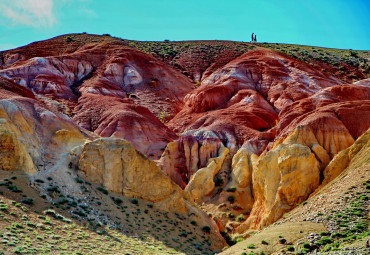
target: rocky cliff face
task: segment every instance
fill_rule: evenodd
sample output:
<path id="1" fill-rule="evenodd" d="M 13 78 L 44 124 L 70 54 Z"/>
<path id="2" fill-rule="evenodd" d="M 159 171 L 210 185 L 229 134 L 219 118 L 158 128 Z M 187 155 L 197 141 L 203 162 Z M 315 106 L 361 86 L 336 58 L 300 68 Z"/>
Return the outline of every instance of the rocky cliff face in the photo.
<path id="1" fill-rule="evenodd" d="M 220 54 L 211 53 L 209 58 L 195 58 L 195 48 L 183 47 L 178 59 L 171 55 L 159 57 L 157 53 L 146 54 L 145 42 L 129 42 L 115 38 L 80 34 L 71 36 L 72 42 L 64 36 L 1 53 L 0 84 L 0 168 L 7 171 L 22 170 L 35 177 L 50 173 L 60 184 L 67 183 L 70 190 L 75 189 L 70 180 L 78 175 L 113 192 L 150 201 L 162 210 L 194 215 L 210 226 L 216 240 L 220 238 L 216 231 L 221 230 L 230 234 L 246 233 L 270 224 L 308 198 L 311 194 L 341 173 L 355 155 L 354 149 L 348 149 L 358 139 L 358 144 L 367 143 L 367 135 L 358 138 L 370 128 L 370 90 L 368 79 L 349 84 L 297 59 L 272 50 L 246 45 L 237 51 L 228 44 L 224 50 L 211 42 L 209 47 L 216 47 Z M 198 209 L 197 203 L 212 216 L 212 220 Z M 162 47 L 168 50 L 172 43 Z"/>

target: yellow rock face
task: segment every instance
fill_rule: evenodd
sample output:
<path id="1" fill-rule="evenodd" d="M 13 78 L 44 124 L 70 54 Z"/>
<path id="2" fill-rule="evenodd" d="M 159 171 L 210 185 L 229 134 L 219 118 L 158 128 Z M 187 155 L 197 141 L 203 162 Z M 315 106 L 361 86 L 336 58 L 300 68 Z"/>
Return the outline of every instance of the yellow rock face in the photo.
<path id="1" fill-rule="evenodd" d="M 232 188 L 233 187 L 237 188 L 234 194 L 236 200 L 241 206 L 249 212 L 252 208 L 254 202 L 253 193 L 252 181 L 253 165 L 257 163 L 258 156 L 248 151 L 242 147 L 234 156 L 232 160 L 232 165 L 231 178 L 228 187 Z"/>
<path id="2" fill-rule="evenodd" d="M 209 159 L 207 167 L 199 169 L 191 178 L 188 184 L 185 189 L 187 191 L 190 193 L 194 201 L 198 203 L 201 203 L 204 197 L 211 194 L 214 190 L 215 187 L 214 178 L 218 172 L 222 170 L 223 167 L 229 167 L 223 163 L 229 158 L 229 150 L 225 147 L 222 146 L 219 150 L 218 157 Z"/>
<path id="3" fill-rule="evenodd" d="M 296 204 L 304 201 L 319 185 L 320 177 L 319 164 L 314 155 L 308 147 L 298 144 L 281 144 L 273 150 L 269 152 L 262 158 L 258 162 L 254 170 L 252 175 L 255 200 L 251 214 L 247 221 L 239 227 L 238 232 L 241 233 L 249 229 L 257 229 L 270 224 L 277 220 L 286 212 L 292 209 Z"/>
<path id="4" fill-rule="evenodd" d="M 323 182 L 321 186 L 322 187 L 327 184 L 334 179 L 339 175 L 348 167 L 355 168 L 366 164 L 370 164 L 370 130 L 369 130 L 358 138 L 354 144 L 346 149 L 337 154 L 330 163 L 324 170 L 324 178 Z"/>
<path id="5" fill-rule="evenodd" d="M 190 200 L 188 194 L 175 184 L 158 168 L 154 162 L 148 159 L 134 148 L 129 142 L 121 139 L 103 138 L 85 144 L 79 162 L 79 172 L 85 176 L 88 180 L 101 184 L 109 190 L 113 192 L 121 193 L 127 196 L 139 198 L 155 203 L 163 210 L 186 213 L 187 211 L 186 201 Z"/>
<path id="6" fill-rule="evenodd" d="M 326 132 L 321 131 L 323 130 L 312 130 L 309 125 L 297 127 L 294 132 L 289 135 L 284 141 L 285 144 L 292 144 L 296 143 L 304 145 L 310 148 L 316 156 L 319 161 L 320 165 L 320 169 L 323 170 L 329 163 L 332 158 L 339 152 L 347 148 L 353 144 L 354 140 L 346 128 L 340 122 L 340 127 L 337 127 L 332 130 L 325 130 Z"/>
<path id="7" fill-rule="evenodd" d="M 77 125 L 75 124 L 65 116 L 50 111 L 44 108 L 41 104 L 29 99 L 24 99 L 23 101 L 9 100 L 1 100 L 0 105 L 0 169 L 11 171 L 16 170 L 21 170 L 29 174 L 34 174 L 54 166 L 60 157 L 74 147 L 85 143 L 89 136 L 81 132 Z"/>
<path id="8" fill-rule="evenodd" d="M 0 170 L 10 171 L 21 170 L 27 173 L 32 174 L 37 173 L 37 171 L 30 156 L 27 151 L 24 145 L 17 139 L 15 127 L 5 119 L 0 119 Z"/>

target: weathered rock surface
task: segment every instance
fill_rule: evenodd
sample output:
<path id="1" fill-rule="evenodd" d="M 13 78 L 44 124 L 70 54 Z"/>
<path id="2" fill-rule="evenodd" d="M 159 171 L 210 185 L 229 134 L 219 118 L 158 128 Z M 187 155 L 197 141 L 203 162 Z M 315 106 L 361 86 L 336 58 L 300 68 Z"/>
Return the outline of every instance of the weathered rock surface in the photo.
<path id="1" fill-rule="evenodd" d="M 63 114 L 49 110 L 47 106 L 37 101 L 34 96 L 30 91 L 0 77 L 0 94 L 2 98 L 0 102 L 1 155 L 1 165 L 4 170 L 22 170 L 28 173 L 33 174 L 45 169 L 49 166 L 54 164 L 60 155 L 68 151 L 72 148 L 83 143 L 90 138 L 89 134 L 79 128 L 76 124 Z M 8 90 L 11 84 L 12 90 Z"/>
<path id="2" fill-rule="evenodd" d="M 321 185 L 321 187 L 326 185 L 333 180 L 339 175 L 346 169 L 349 168 L 354 169 L 364 165 L 370 164 L 370 130 L 369 130 L 359 137 L 353 145 L 342 151 L 337 154 L 324 170 L 324 179 Z"/>
<path id="3" fill-rule="evenodd" d="M 62 45 L 53 52 L 48 42 L 38 43 L 4 53 L 4 69 L 0 70 L 0 76 L 7 78 L 27 88 L 31 89 L 34 93 L 57 100 L 63 104 L 63 109 L 71 115 L 80 126 L 103 136 L 124 138 L 134 143 L 140 151 L 153 158 L 158 158 L 166 144 L 174 139 L 176 135 L 164 126 L 157 118 L 165 122 L 181 109 L 183 97 L 192 89 L 193 85 L 189 78 L 151 56 L 126 46 L 121 40 L 112 38 L 98 42 L 89 42 L 86 35 L 87 40 L 78 45 L 72 43 L 68 45 L 63 37 L 52 39 L 53 43 Z M 78 40 L 85 35 L 75 35 L 72 40 Z M 127 119 L 132 117 L 136 120 L 132 122 Z M 35 46 L 41 47 L 35 52 Z M 135 107 L 131 104 L 135 104 L 142 107 Z M 125 102 L 123 98 L 131 98 Z M 66 51 L 61 53 L 62 48 Z M 140 129 L 135 131 L 135 127 Z"/>
<path id="4" fill-rule="evenodd" d="M 189 192 L 194 200 L 198 203 L 202 202 L 204 197 L 211 195 L 215 188 L 215 184 L 214 179 L 217 174 L 224 169 L 228 167 L 227 162 L 229 159 L 229 150 L 224 147 L 220 148 L 219 156 L 211 159 L 208 162 L 207 167 L 199 169 L 191 178 L 185 189 L 185 190 Z"/>
<path id="5" fill-rule="evenodd" d="M 74 118 L 79 125 L 88 130 L 92 130 L 97 134 L 104 137 L 113 137 L 125 139 L 129 141 L 140 151 L 151 158 L 158 158 L 162 153 L 167 144 L 177 138 L 177 135 L 166 127 L 157 117 L 146 108 L 138 105 L 128 99 L 122 99 L 115 97 L 106 96 L 102 97 L 98 95 L 90 94 L 83 96 L 79 99 L 80 103 L 75 109 L 76 114 Z"/>
<path id="6" fill-rule="evenodd" d="M 104 186 L 111 191 L 123 194 L 127 196 L 139 198 L 156 203 L 162 209 L 169 211 L 186 213 L 189 195 L 178 186 L 171 181 L 156 165 L 153 161 L 149 160 L 134 148 L 129 142 L 120 139 L 102 138 L 86 144 L 83 149 L 79 162 L 79 171 L 89 180 Z"/>
<path id="7" fill-rule="evenodd" d="M 297 144 L 281 144 L 271 151 L 267 153 L 265 157 L 259 160 L 253 172 L 253 192 L 255 200 L 251 213 L 247 221 L 239 227 L 241 232 L 243 228 L 259 228 L 271 224 L 281 217 L 284 213 L 289 211 L 299 203 L 303 202 L 320 184 L 320 177 L 319 164 L 315 156 L 308 147 Z"/>

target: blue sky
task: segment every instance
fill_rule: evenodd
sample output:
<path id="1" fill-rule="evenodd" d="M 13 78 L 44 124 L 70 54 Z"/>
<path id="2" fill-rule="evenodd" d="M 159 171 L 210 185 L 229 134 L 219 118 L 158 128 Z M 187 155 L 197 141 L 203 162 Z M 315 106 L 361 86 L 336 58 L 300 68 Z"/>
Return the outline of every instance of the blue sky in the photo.
<path id="1" fill-rule="evenodd" d="M 43 40 L 62 34 L 86 32 L 96 34 L 103 34 L 107 33 L 121 38 L 137 40 L 222 40 L 249 41 L 252 31 L 256 34 L 259 42 L 272 42 L 298 44 L 347 49 L 370 50 L 370 0 L 104 0 L 0 0 L 0 50 L 8 49 L 25 45 L 34 41 Z"/>

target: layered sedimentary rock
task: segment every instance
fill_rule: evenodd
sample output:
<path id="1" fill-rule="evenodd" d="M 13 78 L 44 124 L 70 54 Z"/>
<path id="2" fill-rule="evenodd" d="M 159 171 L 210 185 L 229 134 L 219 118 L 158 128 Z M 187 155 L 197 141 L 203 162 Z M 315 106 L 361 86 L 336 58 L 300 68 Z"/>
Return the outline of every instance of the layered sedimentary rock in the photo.
<path id="1" fill-rule="evenodd" d="M 299 144 L 282 144 L 266 154 L 266 156 L 259 160 L 253 172 L 253 192 L 255 201 L 250 215 L 247 221 L 239 227 L 241 232 L 244 228 L 257 228 L 271 224 L 281 217 L 284 213 L 289 211 L 299 203 L 303 202 L 320 184 L 320 178 L 319 163 L 309 148 Z"/>
<path id="2" fill-rule="evenodd" d="M 369 130 L 359 137 L 353 145 L 342 151 L 337 154 L 324 170 L 324 179 L 321 186 L 323 187 L 342 173 L 345 169 L 350 168 L 354 169 L 361 166 L 370 164 L 370 130 Z"/>
<path id="3" fill-rule="evenodd" d="M 54 43 L 61 44 L 61 49 L 56 49 L 53 55 L 46 41 L 43 45 L 36 43 L 41 49 L 36 53 L 32 45 L 17 49 L 17 51 L 4 53 L 4 69 L 0 70 L 0 76 L 7 78 L 31 90 L 39 96 L 56 100 L 62 104 L 59 108 L 63 108 L 64 112 L 73 115 L 73 119 L 82 127 L 99 135 L 110 137 L 117 137 L 127 139 L 135 144 L 140 151 L 153 158 L 158 158 L 167 143 L 174 140 L 177 136 L 163 125 L 158 119 L 159 117 L 163 123 L 167 121 L 182 108 L 182 98 L 192 89 L 193 85 L 189 79 L 169 66 L 146 54 L 124 45 L 122 41 L 113 38 L 100 42 L 86 42 L 76 45 L 72 42 L 69 44 L 61 39 L 54 38 Z M 57 52 L 65 47 L 71 47 L 61 54 Z"/>
<path id="4" fill-rule="evenodd" d="M 64 115 L 51 110 L 45 105 L 35 100 L 34 95 L 28 90 L 16 84 L 2 78 L 0 78 L 0 94 L 3 100 L 0 100 L 1 138 L 1 152 L 2 156 L 1 163 L 3 169 L 8 170 L 22 170 L 31 174 L 37 173 L 38 170 L 45 170 L 47 166 L 54 164 L 61 154 L 80 144 L 84 143 L 90 136 Z M 9 90 L 10 86 L 13 89 Z"/>
<path id="5" fill-rule="evenodd" d="M 209 160 L 207 166 L 198 170 L 191 178 L 185 189 L 185 190 L 189 192 L 194 200 L 199 203 L 201 203 L 205 196 L 209 196 L 213 192 L 215 188 L 215 184 L 214 179 L 219 172 L 223 170 L 228 169 L 227 161 L 229 160 L 229 151 L 226 147 L 221 147 L 217 157 L 213 158 Z"/>
<path id="6" fill-rule="evenodd" d="M 325 169 L 333 157 L 353 144 L 356 138 L 370 127 L 369 94 L 369 87 L 354 85 L 341 85 L 323 89 L 309 97 L 298 101 L 286 107 L 279 113 L 279 124 L 270 131 L 274 138 L 264 145 L 262 151 L 256 150 L 262 144 L 260 139 L 248 139 L 238 151 L 227 155 L 233 159 L 223 166 L 219 166 L 215 169 L 216 164 L 212 164 L 213 160 L 219 160 L 220 156 L 218 153 L 208 161 L 209 168 L 203 166 L 197 171 L 201 171 L 199 180 L 207 181 L 203 191 L 199 189 L 200 185 L 195 185 L 198 172 L 192 170 L 192 176 L 186 189 L 193 195 L 194 201 L 204 205 L 212 213 L 222 229 L 241 233 L 260 228 L 274 222 L 284 214 L 294 208 L 296 204 L 305 200 L 322 182 L 326 183 L 333 178 L 325 177 L 330 176 L 329 171 Z M 230 214 L 237 215 L 243 215 L 244 220 L 240 223 L 226 216 Z M 172 158 L 172 162 L 182 158 L 177 146 L 172 146 L 172 150 L 177 152 L 177 158 Z M 199 144 L 193 151 L 193 155 L 199 155 Z M 355 118 L 363 120 L 357 125 L 353 125 Z M 215 144 L 214 148 L 223 146 L 223 142 Z M 225 173 L 226 178 L 216 173 Z M 214 180 L 209 181 L 212 175 Z"/>
<path id="7" fill-rule="evenodd" d="M 78 164 L 79 170 L 88 180 L 102 185 L 111 191 L 123 194 L 127 196 L 139 198 L 155 203 L 164 210 L 184 213 L 188 211 L 187 202 L 189 198 L 188 194 L 170 180 L 156 165 L 153 161 L 149 160 L 139 152 L 128 142 L 122 139 L 103 138 L 87 143 L 84 147 Z"/>

